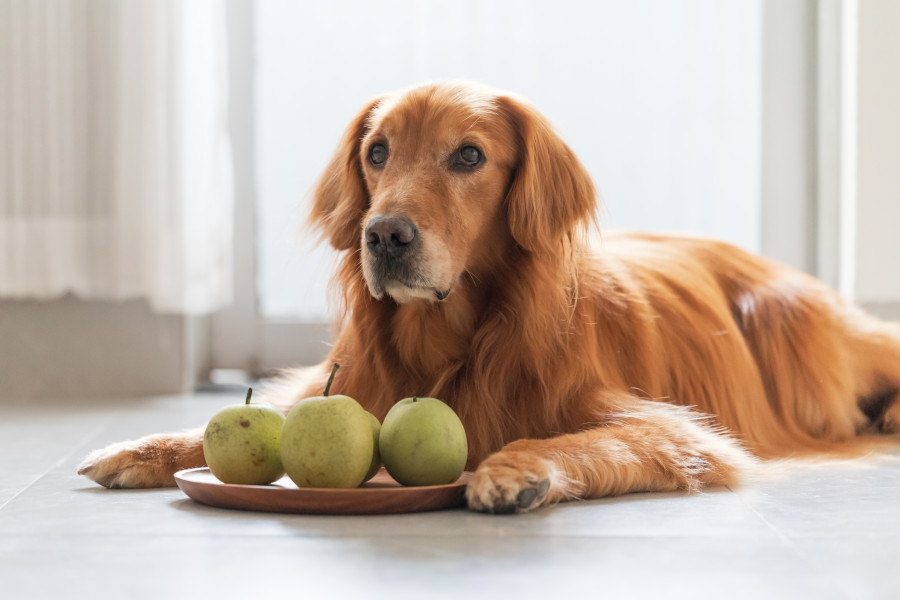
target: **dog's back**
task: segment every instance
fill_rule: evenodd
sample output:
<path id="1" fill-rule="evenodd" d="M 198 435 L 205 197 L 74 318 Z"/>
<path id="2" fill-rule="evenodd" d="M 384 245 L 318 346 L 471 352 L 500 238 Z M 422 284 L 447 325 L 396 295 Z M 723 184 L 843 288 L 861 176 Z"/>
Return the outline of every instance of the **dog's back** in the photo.
<path id="1" fill-rule="evenodd" d="M 610 232 L 597 247 L 599 262 L 594 263 L 601 279 L 618 263 L 632 285 L 630 297 L 637 303 L 643 323 L 628 322 L 629 331 L 650 329 L 630 359 L 660 361 L 636 378 L 648 394 L 683 404 L 687 398 L 700 410 L 713 415 L 763 455 L 780 455 L 811 450 L 834 450 L 833 443 L 850 442 L 866 431 L 894 432 L 898 424 L 890 411 L 893 397 L 900 389 L 900 326 L 879 321 L 867 315 L 812 277 L 722 242 L 696 237 Z M 651 385 L 662 372 L 666 383 Z"/>

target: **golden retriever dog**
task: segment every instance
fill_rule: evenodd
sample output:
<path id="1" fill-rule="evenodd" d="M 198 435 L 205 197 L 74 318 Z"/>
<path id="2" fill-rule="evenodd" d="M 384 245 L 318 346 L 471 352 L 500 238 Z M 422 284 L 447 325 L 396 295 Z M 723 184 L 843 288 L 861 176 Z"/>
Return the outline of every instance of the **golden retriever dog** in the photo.
<path id="1" fill-rule="evenodd" d="M 759 458 L 834 453 L 900 429 L 900 326 L 873 319 L 810 276 L 717 241 L 686 236 L 604 233 L 591 249 L 586 236 L 595 220 L 597 197 L 590 175 L 544 116 L 522 98 L 475 84 L 453 82 L 427 85 L 374 98 L 352 120 L 313 193 L 311 220 L 342 255 L 334 278 L 343 300 L 337 337 L 327 361 L 315 369 L 290 372 L 268 391 L 268 401 L 286 410 L 304 396 L 320 394 L 331 363 L 341 363 L 333 389 L 356 398 L 380 419 L 397 400 L 414 395 L 440 397 L 458 413 L 467 430 L 473 476 L 466 490 L 469 508 L 492 513 L 525 512 L 556 501 L 647 491 L 689 490 L 735 483 Z M 123 442 L 90 454 L 78 471 L 107 487 L 171 486 L 175 470 L 203 465 L 202 429 Z"/>

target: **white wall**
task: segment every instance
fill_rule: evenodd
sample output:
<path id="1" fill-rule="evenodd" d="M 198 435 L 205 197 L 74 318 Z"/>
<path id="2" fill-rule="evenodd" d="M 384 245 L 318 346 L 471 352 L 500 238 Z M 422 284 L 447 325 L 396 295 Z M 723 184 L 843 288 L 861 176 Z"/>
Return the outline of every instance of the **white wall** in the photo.
<path id="1" fill-rule="evenodd" d="M 900 302 L 900 3 L 896 0 L 858 0 L 858 47 L 857 146 L 856 276 L 855 291 L 856 298 L 864 302 Z"/>
<path id="2" fill-rule="evenodd" d="M 817 232 L 815 223 L 811 216 L 816 214 L 817 192 L 816 186 L 817 132 L 817 74 L 816 47 L 817 29 L 815 0 L 766 0 L 763 4 L 762 93 L 761 211 L 760 244 L 761 253 L 780 262 L 811 273 L 816 272 Z"/>

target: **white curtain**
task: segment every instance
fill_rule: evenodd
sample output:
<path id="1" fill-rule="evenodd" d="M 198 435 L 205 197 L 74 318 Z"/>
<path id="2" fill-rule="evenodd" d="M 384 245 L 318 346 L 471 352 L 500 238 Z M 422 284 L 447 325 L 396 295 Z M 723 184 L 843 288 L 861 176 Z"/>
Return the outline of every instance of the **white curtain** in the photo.
<path id="1" fill-rule="evenodd" d="M 232 177 L 227 115 L 227 77 L 224 0 L 0 0 L 0 298 L 53 298 L 70 292 L 87 299 L 145 298 L 160 312 L 203 313 L 228 303 L 231 292 Z"/>

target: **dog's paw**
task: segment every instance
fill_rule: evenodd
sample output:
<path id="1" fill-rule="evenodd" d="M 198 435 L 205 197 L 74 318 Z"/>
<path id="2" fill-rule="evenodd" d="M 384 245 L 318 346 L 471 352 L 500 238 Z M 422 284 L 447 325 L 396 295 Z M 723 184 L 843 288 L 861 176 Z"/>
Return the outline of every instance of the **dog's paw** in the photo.
<path id="1" fill-rule="evenodd" d="M 202 450 L 202 432 L 186 432 L 188 433 L 149 436 L 136 440 L 116 443 L 90 453 L 78 467 L 78 473 L 108 488 L 139 488 L 170 487 L 175 485 L 174 473 L 181 469 L 204 465 Z"/>
<path id="2" fill-rule="evenodd" d="M 495 514 L 502 514 L 528 512 L 546 504 L 557 494 L 553 494 L 553 467 L 548 461 L 537 459 L 527 459 L 522 454 L 500 452 L 485 460 L 476 470 L 466 489 L 467 502 L 470 509 Z"/>
<path id="3" fill-rule="evenodd" d="M 175 485 L 174 473 L 160 468 L 159 462 L 142 440 L 116 443 L 90 453 L 78 467 L 78 474 L 85 476 L 99 484 L 108 488 L 130 488 L 169 487 Z"/>
<path id="4" fill-rule="evenodd" d="M 900 434 L 900 393 L 896 393 L 893 398 L 888 400 L 886 408 L 878 421 L 878 429 L 883 433 L 891 435 Z"/>

